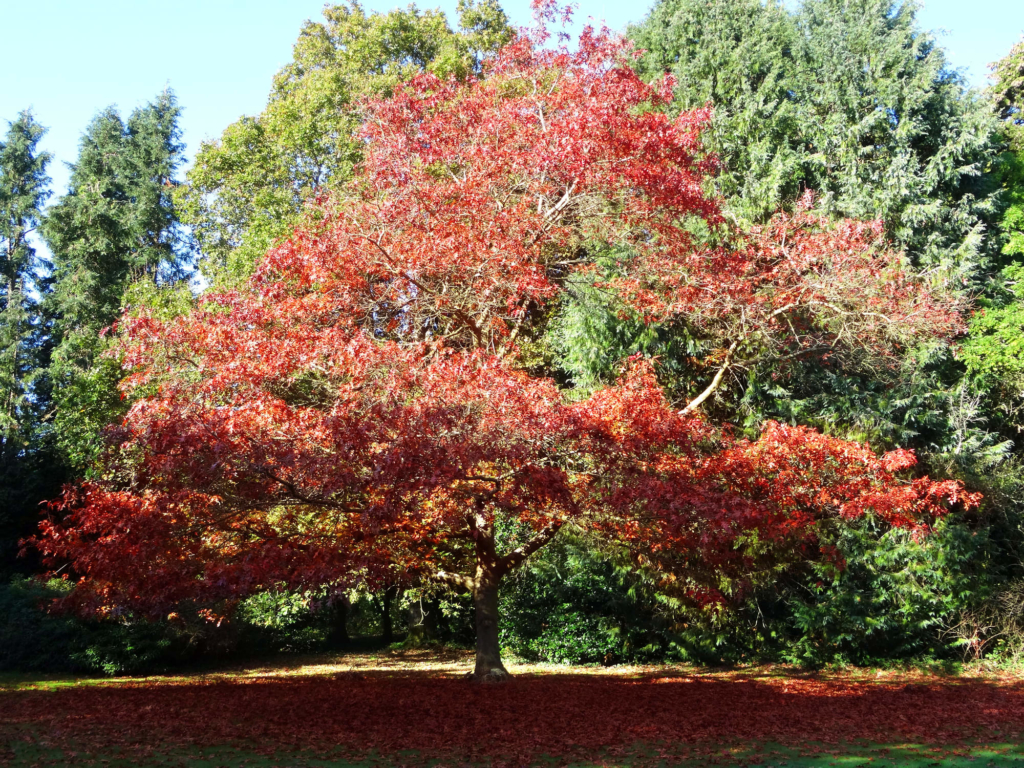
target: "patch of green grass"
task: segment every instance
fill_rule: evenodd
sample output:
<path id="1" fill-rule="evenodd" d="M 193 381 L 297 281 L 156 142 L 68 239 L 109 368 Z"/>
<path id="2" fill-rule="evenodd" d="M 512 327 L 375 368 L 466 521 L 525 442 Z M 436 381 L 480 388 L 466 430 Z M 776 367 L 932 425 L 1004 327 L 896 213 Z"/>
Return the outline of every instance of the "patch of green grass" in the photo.
<path id="1" fill-rule="evenodd" d="M 57 674 L 14 672 L 0 672 L 0 691 L 10 691 L 32 689 L 53 689 L 76 686 L 86 684 L 97 678 L 92 678 L 88 676 L 69 674 Z"/>
<path id="2" fill-rule="evenodd" d="M 859 743 L 839 746 L 831 745 L 808 745 L 801 749 L 768 744 L 747 746 L 723 751 L 718 754 L 683 763 L 695 768 L 716 765 L 741 765 L 747 768 L 816 768 L 832 766 L 839 768 L 858 768 L 862 766 L 896 766 L 903 768 L 977 768 L 984 766 L 1003 768 L 1024 766 L 1024 748 L 1015 744 L 985 744 L 965 745 L 955 748 L 918 744 L 889 744 Z"/>

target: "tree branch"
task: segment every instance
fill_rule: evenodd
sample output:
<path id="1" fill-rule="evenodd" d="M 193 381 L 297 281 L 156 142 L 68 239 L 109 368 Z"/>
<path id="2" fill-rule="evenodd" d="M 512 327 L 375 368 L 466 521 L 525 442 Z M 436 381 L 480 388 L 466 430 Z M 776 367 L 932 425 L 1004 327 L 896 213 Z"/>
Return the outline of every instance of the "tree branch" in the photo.
<path id="1" fill-rule="evenodd" d="M 732 365 L 732 357 L 739 344 L 739 339 L 729 347 L 722 366 L 720 367 L 709 386 L 699 395 L 682 409 L 678 414 L 682 416 L 688 415 L 697 409 L 702 404 L 718 389 L 723 379 L 725 374 Z"/>
<path id="2" fill-rule="evenodd" d="M 564 524 L 562 520 L 555 520 L 540 530 L 530 541 L 498 560 L 495 570 L 499 577 L 518 567 L 531 555 L 552 540 Z"/>
<path id="3" fill-rule="evenodd" d="M 457 589 L 472 592 L 476 583 L 471 577 L 442 571 L 438 571 L 432 578 Z"/>

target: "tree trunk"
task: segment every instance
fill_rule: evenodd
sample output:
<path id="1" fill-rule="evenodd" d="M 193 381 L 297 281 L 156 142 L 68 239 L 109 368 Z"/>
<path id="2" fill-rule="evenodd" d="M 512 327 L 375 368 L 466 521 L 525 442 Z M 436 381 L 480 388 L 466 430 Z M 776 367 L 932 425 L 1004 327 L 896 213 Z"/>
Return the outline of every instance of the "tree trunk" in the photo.
<path id="1" fill-rule="evenodd" d="M 500 657 L 499 634 L 498 579 L 479 579 L 473 591 L 476 625 L 476 660 L 474 679 L 480 682 L 499 682 L 508 678 L 509 674 L 503 665 Z"/>
<path id="2" fill-rule="evenodd" d="M 330 609 L 332 613 L 332 624 L 330 634 L 330 642 L 335 645 L 344 645 L 348 643 L 350 638 L 347 631 L 347 621 L 349 609 L 349 600 L 345 597 L 338 597 Z"/>
<path id="3" fill-rule="evenodd" d="M 393 600 L 397 593 L 397 587 L 390 586 L 384 589 L 381 600 L 382 610 L 381 621 L 382 619 L 382 633 L 383 639 L 386 643 L 390 643 L 394 641 L 391 610 Z"/>
<path id="4" fill-rule="evenodd" d="M 477 506 L 476 513 L 466 521 L 475 543 L 476 557 L 475 575 L 471 576 L 441 573 L 447 583 L 469 591 L 474 598 L 476 634 L 476 662 L 473 678 L 479 682 L 497 682 L 511 677 L 501 661 L 499 641 L 499 584 L 506 574 L 522 565 L 530 555 L 549 542 L 562 527 L 563 522 L 556 519 L 535 534 L 528 542 L 500 558 L 497 553 L 493 523 L 484 513 L 482 500 Z"/>
<path id="5" fill-rule="evenodd" d="M 407 619 L 408 633 L 405 642 L 407 646 L 416 647 L 433 643 L 439 641 L 438 628 L 439 624 L 438 619 L 440 609 L 437 601 L 431 600 L 426 601 L 422 599 L 410 603 Z"/>

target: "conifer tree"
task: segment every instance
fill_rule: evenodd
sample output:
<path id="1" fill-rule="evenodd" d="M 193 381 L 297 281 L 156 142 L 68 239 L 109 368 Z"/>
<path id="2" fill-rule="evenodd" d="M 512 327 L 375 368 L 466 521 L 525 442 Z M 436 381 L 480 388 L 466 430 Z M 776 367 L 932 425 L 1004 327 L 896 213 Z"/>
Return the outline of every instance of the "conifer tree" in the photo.
<path id="1" fill-rule="evenodd" d="M 827 196 L 830 211 L 838 215 L 882 219 L 889 234 L 921 264 L 929 267 L 944 266 L 971 278 L 983 266 L 985 221 L 994 212 L 990 192 L 981 177 L 994 154 L 996 127 L 989 108 L 979 95 L 969 91 L 962 75 L 952 69 L 933 37 L 920 29 L 916 19 L 917 3 L 892 0 L 804 0 L 797 22 L 802 33 L 801 65 L 815 75 L 801 77 L 798 83 L 801 105 L 801 131 L 806 147 L 806 184 Z"/>
<path id="2" fill-rule="evenodd" d="M 32 367 L 31 353 L 32 317 L 36 304 L 32 292 L 36 278 L 36 254 L 29 237 L 39 222 L 42 206 L 48 196 L 49 178 L 45 172 L 51 155 L 39 151 L 38 144 L 46 130 L 35 121 L 31 113 L 25 111 L 12 123 L 0 148 L 0 269 L 3 273 L 0 288 L 0 395 L 0 430 L 5 446 L 11 442 L 24 444 L 25 415 L 28 391 L 27 380 Z"/>
<path id="3" fill-rule="evenodd" d="M 45 172 L 51 156 L 39 150 L 39 143 L 45 132 L 30 112 L 24 111 L 12 122 L 0 145 L 0 304 L 0 573 L 11 565 L 17 538 L 30 530 L 25 524 L 29 518 L 34 518 L 34 504 L 41 496 L 37 488 L 40 478 L 37 446 L 32 442 L 37 430 L 38 402 L 32 392 L 32 377 L 38 363 L 39 335 L 36 283 L 38 265 L 30 234 L 38 227 L 42 207 L 48 196 L 49 178 Z"/>
<path id="4" fill-rule="evenodd" d="M 996 230 L 999 236 L 1001 270 L 994 275 L 977 313 L 972 320 L 970 336 L 962 346 L 960 355 L 977 384 L 987 393 L 996 412 L 1015 435 L 1024 430 L 1024 40 L 1013 47 L 1007 56 L 992 65 L 993 82 L 990 90 L 1000 119 L 1005 148 L 997 166 L 997 174 L 1002 186 L 1003 211 Z"/>
<path id="5" fill-rule="evenodd" d="M 715 183 L 734 214 L 754 222 L 769 218 L 785 201 L 796 199 L 801 192 L 802 146 L 794 84 L 799 72 L 799 39 L 795 21 L 778 0 L 742 0 L 702 2 L 691 0 L 667 0 L 656 4 L 645 21 L 631 30 L 631 36 L 646 53 L 638 65 L 647 78 L 671 72 L 677 79 L 675 106 L 682 110 L 698 108 L 709 104 L 714 107 L 714 119 L 704 138 L 707 149 L 721 158 L 722 166 Z"/>
<path id="6" fill-rule="evenodd" d="M 100 334 L 120 317 L 126 291 L 133 281 L 166 282 L 183 276 L 188 267 L 188 242 L 178 220 L 171 194 L 183 156 L 178 119 L 181 111 L 172 92 L 167 90 L 151 103 L 134 111 L 125 122 L 113 107 L 101 111 L 84 132 L 77 161 L 73 164 L 69 191 L 49 210 L 42 229 L 53 256 L 53 272 L 46 304 L 51 324 L 51 352 L 47 372 L 52 392 L 51 414 L 54 434 L 61 453 L 74 469 L 84 469 L 93 455 L 96 435 L 122 407 L 116 386 L 121 374 L 117 361 L 102 356 L 106 345 Z"/>
<path id="7" fill-rule="evenodd" d="M 630 35 L 648 52 L 639 65 L 647 77 L 670 71 L 678 80 L 677 93 L 680 105 L 714 104 L 715 118 L 708 149 L 717 154 L 724 168 L 718 186 L 733 213 L 757 222 L 798 198 L 806 188 L 819 193 L 818 206 L 831 215 L 884 220 L 888 234 L 924 267 L 940 266 L 971 277 L 982 264 L 984 224 L 994 209 L 981 176 L 994 151 L 995 124 L 987 104 L 968 89 L 963 77 L 949 66 L 942 48 L 916 23 L 917 3 L 892 0 L 806 0 L 792 13 L 778 3 L 755 0 L 662 0 Z"/>

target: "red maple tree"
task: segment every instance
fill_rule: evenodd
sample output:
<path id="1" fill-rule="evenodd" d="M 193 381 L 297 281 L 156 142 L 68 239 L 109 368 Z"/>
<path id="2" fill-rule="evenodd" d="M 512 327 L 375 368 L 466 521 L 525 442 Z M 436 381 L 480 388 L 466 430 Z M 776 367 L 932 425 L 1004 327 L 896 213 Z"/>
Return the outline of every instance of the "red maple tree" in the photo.
<path id="1" fill-rule="evenodd" d="M 36 543 L 52 561 L 70 561 L 81 576 L 74 600 L 95 611 L 124 605 L 160 612 L 186 600 L 230 599 L 273 586 L 381 584 L 400 576 L 470 591 L 476 609 L 478 679 L 505 676 L 498 649 L 498 585 L 567 524 L 610 537 L 671 574 L 712 573 L 751 566 L 741 541 L 787 544 L 811 537 L 815 519 L 873 512 L 898 525 L 921 525 L 953 504 L 977 501 L 956 484 L 909 477 L 915 458 L 907 450 L 883 454 L 803 428 L 769 424 L 757 442 L 736 439 L 698 413 L 732 366 L 768 355 L 790 357 L 821 350 L 886 358 L 920 338 L 952 336 L 962 328 L 957 305 L 906 272 L 873 223 L 823 221 L 802 208 L 746 235 L 731 234 L 701 185 L 715 163 L 699 150 L 707 109 L 670 119 L 659 109 L 671 96 L 671 81 L 648 86 L 630 69 L 631 47 L 620 37 L 586 28 L 575 50 L 550 45 L 543 25 L 518 37 L 488 65 L 486 77 L 457 83 L 421 74 L 388 98 L 365 105 L 365 162 L 345 192 L 319 203 L 320 219 L 268 253 L 246 290 L 205 296 L 189 315 L 166 322 L 144 312 L 123 320 L 124 392 L 135 402 L 121 427 L 114 428 L 101 479 L 69 490 L 59 504 L 64 516 L 45 523 Z M 568 283 L 592 279 L 649 322 L 673 320 L 718 348 L 703 394 L 688 403 L 669 403 L 650 361 L 625 360 L 621 380 L 583 400 L 568 398 L 553 379 L 530 373 L 519 352 L 525 340 L 538 338 Z M 593 252 L 608 243 L 630 254 L 611 277 L 595 274 Z M 708 582 L 690 577 L 686 589 L 698 599 L 718 599 Z M 513 543 L 500 552 L 495 527 L 510 531 Z M 554 4 L 537 2 L 541 17 L 554 18 Z"/>

